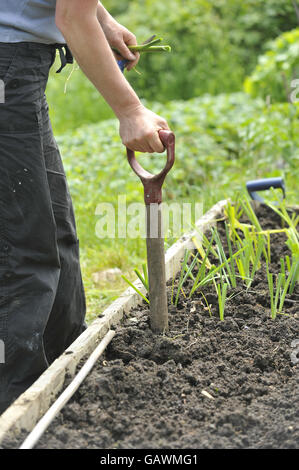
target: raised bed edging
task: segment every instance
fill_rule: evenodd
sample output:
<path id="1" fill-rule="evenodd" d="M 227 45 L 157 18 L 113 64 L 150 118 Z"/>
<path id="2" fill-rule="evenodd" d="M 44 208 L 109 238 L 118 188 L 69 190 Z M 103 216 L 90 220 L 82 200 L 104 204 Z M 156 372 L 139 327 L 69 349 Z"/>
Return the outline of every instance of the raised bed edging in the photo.
<path id="1" fill-rule="evenodd" d="M 97 318 L 71 345 L 59 358 L 55 360 L 47 370 L 0 416 L 0 445 L 4 438 L 15 438 L 23 430 L 30 432 L 38 421 L 44 414 L 63 388 L 66 377 L 74 377 L 77 365 L 84 356 L 90 355 L 100 341 L 111 327 L 115 325 L 122 319 L 123 315 L 143 301 L 131 286 L 102 313 L 101 317 Z M 216 204 L 196 222 L 196 230 L 184 235 L 173 245 L 167 251 L 165 255 L 166 279 L 167 281 L 177 274 L 180 269 L 182 259 L 186 248 L 195 248 L 191 239 L 208 230 L 214 223 L 215 219 L 222 215 L 228 200 L 222 200 Z M 138 279 L 134 284 L 145 294 L 145 289 Z"/>

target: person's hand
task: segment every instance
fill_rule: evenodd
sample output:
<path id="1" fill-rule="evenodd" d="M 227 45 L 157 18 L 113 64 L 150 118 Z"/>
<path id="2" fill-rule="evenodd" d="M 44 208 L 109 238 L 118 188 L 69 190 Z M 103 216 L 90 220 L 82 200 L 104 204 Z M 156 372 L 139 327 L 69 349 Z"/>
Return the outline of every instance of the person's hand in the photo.
<path id="1" fill-rule="evenodd" d="M 131 112 L 119 117 L 120 127 L 120 134 L 123 144 L 128 148 L 134 151 L 146 152 L 151 153 L 156 152 L 161 153 L 164 151 L 164 147 L 159 137 L 158 131 L 162 129 L 169 130 L 169 127 L 166 120 L 141 105 L 129 111 Z"/>
<path id="2" fill-rule="evenodd" d="M 116 58 L 119 59 L 123 58 L 130 61 L 126 68 L 128 71 L 137 65 L 137 64 L 141 55 L 137 52 L 134 53 L 129 50 L 128 45 L 136 45 L 137 43 L 135 35 L 126 28 L 118 23 L 114 18 L 109 15 L 101 23 L 101 25 L 107 40 L 111 48 L 117 49 L 121 55 L 121 56 L 115 53 Z"/>

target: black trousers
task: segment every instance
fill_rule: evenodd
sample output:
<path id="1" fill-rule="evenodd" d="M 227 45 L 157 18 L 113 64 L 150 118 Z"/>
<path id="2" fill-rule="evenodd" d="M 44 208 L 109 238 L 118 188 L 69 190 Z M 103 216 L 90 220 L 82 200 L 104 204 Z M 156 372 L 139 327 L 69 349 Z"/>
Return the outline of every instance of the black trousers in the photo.
<path id="1" fill-rule="evenodd" d="M 40 376 L 42 372 L 85 330 L 85 299 L 79 261 L 79 249 L 73 209 L 61 158 L 51 127 L 45 93 L 49 70 L 55 60 L 55 46 L 31 43 L 20 43 L 12 44 L 0 43 L 0 76 L 4 97 L 0 102 L 0 336 L 2 356 L 0 360 L 0 413 Z"/>

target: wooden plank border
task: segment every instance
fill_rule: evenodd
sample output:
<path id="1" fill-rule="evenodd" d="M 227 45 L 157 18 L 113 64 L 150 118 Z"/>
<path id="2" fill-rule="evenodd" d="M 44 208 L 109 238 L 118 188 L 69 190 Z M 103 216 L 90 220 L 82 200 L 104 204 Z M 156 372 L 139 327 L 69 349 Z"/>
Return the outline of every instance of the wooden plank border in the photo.
<path id="1" fill-rule="evenodd" d="M 30 432 L 38 421 L 44 414 L 64 387 L 65 379 L 75 375 L 76 368 L 82 358 L 91 354 L 110 328 L 118 323 L 123 317 L 124 313 L 128 312 L 143 301 L 131 286 L 103 312 L 71 345 L 60 357 L 56 359 L 46 371 L 0 416 L 0 445 L 4 438 L 16 438 L 22 430 Z M 168 249 L 165 255 L 166 273 L 167 281 L 177 274 L 180 269 L 181 261 L 187 248 L 194 248 L 192 238 L 208 230 L 223 213 L 224 208 L 227 204 L 227 200 L 223 200 L 214 205 L 211 209 L 196 222 L 194 231 L 184 235 L 173 245 Z M 145 288 L 138 279 L 134 284 L 145 294 Z"/>

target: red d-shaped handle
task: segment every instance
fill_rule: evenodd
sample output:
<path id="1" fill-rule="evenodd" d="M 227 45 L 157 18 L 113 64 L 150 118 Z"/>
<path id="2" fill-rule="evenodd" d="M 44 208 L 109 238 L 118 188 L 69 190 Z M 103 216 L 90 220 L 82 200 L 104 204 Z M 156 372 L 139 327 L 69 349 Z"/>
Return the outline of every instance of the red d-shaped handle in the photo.
<path id="1" fill-rule="evenodd" d="M 172 131 L 160 130 L 159 135 L 160 139 L 167 151 L 167 160 L 164 168 L 158 175 L 154 175 L 143 168 L 135 158 L 135 152 L 127 148 L 127 155 L 129 163 L 134 172 L 137 174 L 144 186 L 144 196 L 145 204 L 148 205 L 154 203 L 160 204 L 162 201 L 162 186 L 166 176 L 174 164 L 175 158 L 175 136 Z"/>

